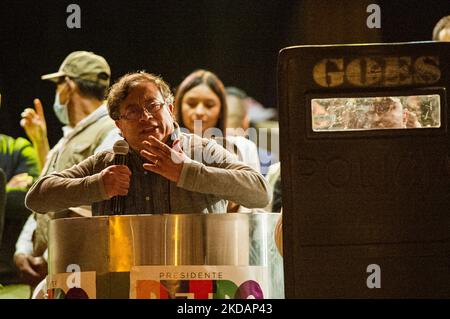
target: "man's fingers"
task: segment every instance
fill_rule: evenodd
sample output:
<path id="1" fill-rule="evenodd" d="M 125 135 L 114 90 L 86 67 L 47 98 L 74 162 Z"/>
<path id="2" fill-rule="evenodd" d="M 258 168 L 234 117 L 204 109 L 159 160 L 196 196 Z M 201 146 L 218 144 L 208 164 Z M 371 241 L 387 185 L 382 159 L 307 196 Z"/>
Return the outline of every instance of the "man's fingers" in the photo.
<path id="1" fill-rule="evenodd" d="M 145 148 L 144 150 L 149 152 L 160 157 L 166 157 L 171 153 L 167 153 L 162 149 L 161 148 L 154 145 L 147 141 L 144 141 L 143 143 Z"/>
<path id="2" fill-rule="evenodd" d="M 39 126 L 41 122 L 42 124 L 42 119 L 40 119 L 36 112 L 32 109 L 27 108 L 27 109 L 22 112 L 21 115 L 22 119 L 20 123 L 22 124 L 20 125 L 24 127 L 26 126 L 30 127 L 31 126 Z"/>
<path id="3" fill-rule="evenodd" d="M 126 182 L 117 182 L 115 186 L 118 189 L 123 189 L 121 190 L 128 189 L 129 189 L 130 185 L 130 183 Z"/>
<path id="4" fill-rule="evenodd" d="M 124 170 L 120 170 L 122 171 L 113 171 L 113 177 L 119 180 L 129 180 L 131 175 L 131 173 Z"/>
<path id="5" fill-rule="evenodd" d="M 164 154 L 169 155 L 171 151 L 171 148 L 167 145 L 153 136 L 149 136 L 149 139 L 143 142 L 146 145 L 148 145 L 156 149 L 161 151 Z"/>
<path id="6" fill-rule="evenodd" d="M 122 173 L 124 173 L 128 175 L 131 175 L 131 172 L 128 166 L 124 165 L 116 165 L 115 168 L 116 171 Z"/>
<path id="7" fill-rule="evenodd" d="M 37 113 L 41 119 L 43 119 L 45 118 L 44 114 L 44 110 L 41 101 L 37 98 L 35 98 L 33 102 Z"/>
<path id="8" fill-rule="evenodd" d="M 112 196 L 118 196 L 116 195 L 124 196 L 128 194 L 129 188 L 129 184 L 119 184 L 115 185 L 115 190 L 113 192 L 114 195 Z"/>
<path id="9" fill-rule="evenodd" d="M 29 108 L 26 108 L 21 114 L 22 118 L 33 118 L 36 114 L 36 113 L 33 109 Z"/>
<path id="10" fill-rule="evenodd" d="M 27 119 L 24 119 L 20 120 L 20 126 L 22 127 L 29 126 L 27 125 L 31 122 Z"/>
<path id="11" fill-rule="evenodd" d="M 28 124 L 32 123 L 33 120 L 32 117 L 28 116 L 23 116 L 21 120 L 21 122 L 24 122 L 24 124 Z"/>
<path id="12" fill-rule="evenodd" d="M 118 182 L 125 183 L 129 183 L 130 181 L 130 177 L 129 175 L 121 174 L 123 175 L 119 175 L 115 176 L 115 178 Z"/>
<path id="13" fill-rule="evenodd" d="M 148 140 L 149 142 L 162 148 L 168 148 L 170 151 L 170 147 L 168 146 L 164 143 L 155 137 L 151 135 L 150 135 Z"/>
<path id="14" fill-rule="evenodd" d="M 116 194 L 120 196 L 124 196 L 128 195 L 128 188 L 122 188 L 118 190 L 118 194 Z"/>
<path id="15" fill-rule="evenodd" d="M 22 173 L 12 177 L 7 184 L 8 187 L 15 188 L 20 188 L 25 187 L 32 184 L 32 177 L 30 176 L 26 173 Z"/>
<path id="16" fill-rule="evenodd" d="M 129 168 L 125 165 L 113 165 L 108 167 L 109 171 L 114 173 L 117 174 L 124 174 L 130 176 L 131 174 L 131 172 Z"/>
<path id="17" fill-rule="evenodd" d="M 22 272 L 24 272 L 34 277 L 39 277 L 39 273 L 38 273 L 30 266 L 29 265 L 25 266 L 22 270 Z"/>
<path id="18" fill-rule="evenodd" d="M 20 120 L 20 125 L 25 128 L 25 127 L 29 128 L 33 126 L 34 126 L 35 121 L 31 118 L 29 117 L 25 117 Z"/>
<path id="19" fill-rule="evenodd" d="M 144 169 L 157 173 L 161 170 L 160 169 L 157 165 L 148 163 L 144 163 L 143 165 Z"/>
<path id="20" fill-rule="evenodd" d="M 121 188 L 129 188 L 129 183 L 130 185 L 129 181 L 118 181 L 117 184 L 118 187 Z"/>
<path id="21" fill-rule="evenodd" d="M 142 150 L 141 153 L 142 156 L 147 159 L 153 162 L 157 162 L 155 161 L 159 160 L 159 157 L 154 154 L 149 152 L 150 151 L 145 150 Z"/>
<path id="22" fill-rule="evenodd" d="M 19 267 L 21 271 L 22 272 L 30 275 L 34 277 L 38 277 L 39 275 L 33 268 L 30 263 L 30 258 L 26 257 L 24 257 L 22 261 L 20 263 Z M 29 256 L 32 258 L 34 257 Z"/>
<path id="23" fill-rule="evenodd" d="M 13 176 L 13 178 L 19 179 L 23 179 L 29 176 L 28 173 L 24 172 L 25 173 L 20 173 L 16 175 Z"/>
<path id="24" fill-rule="evenodd" d="M 105 188 L 106 192 L 110 198 L 114 196 L 124 196 L 128 194 L 128 190 L 130 186 L 131 177 L 131 171 L 127 166 L 123 165 L 111 165 L 105 169 L 102 173 L 102 178 Z"/>
<path id="25" fill-rule="evenodd" d="M 30 257 L 29 260 L 30 264 L 34 267 L 33 268 L 41 265 L 44 264 L 44 261 L 42 257 Z"/>

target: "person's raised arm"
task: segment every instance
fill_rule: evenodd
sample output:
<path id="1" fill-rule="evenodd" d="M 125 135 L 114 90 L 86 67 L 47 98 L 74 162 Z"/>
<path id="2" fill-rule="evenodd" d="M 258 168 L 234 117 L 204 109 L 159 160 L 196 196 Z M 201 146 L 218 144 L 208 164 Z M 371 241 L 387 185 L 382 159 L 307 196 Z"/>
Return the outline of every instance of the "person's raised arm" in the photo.
<path id="1" fill-rule="evenodd" d="M 31 141 L 38 154 L 38 162 L 40 170 L 42 170 L 46 161 L 47 155 L 50 149 L 47 134 L 47 130 L 43 107 L 39 99 L 37 98 L 33 100 L 35 109 L 31 108 L 26 108 L 22 113 L 22 119 L 20 122 L 20 124 L 24 129 L 27 135 Z"/>

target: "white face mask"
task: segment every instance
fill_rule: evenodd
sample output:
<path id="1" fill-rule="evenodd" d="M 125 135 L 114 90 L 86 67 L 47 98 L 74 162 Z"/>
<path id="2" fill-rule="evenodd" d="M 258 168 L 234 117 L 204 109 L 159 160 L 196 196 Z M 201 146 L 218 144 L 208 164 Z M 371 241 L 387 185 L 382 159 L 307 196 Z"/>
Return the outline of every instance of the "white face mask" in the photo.
<path id="1" fill-rule="evenodd" d="M 69 124 L 68 113 L 67 103 L 65 104 L 61 104 L 60 101 L 58 92 L 56 92 L 55 100 L 54 103 L 53 107 L 55 114 L 59 120 L 62 124 L 67 125 Z"/>

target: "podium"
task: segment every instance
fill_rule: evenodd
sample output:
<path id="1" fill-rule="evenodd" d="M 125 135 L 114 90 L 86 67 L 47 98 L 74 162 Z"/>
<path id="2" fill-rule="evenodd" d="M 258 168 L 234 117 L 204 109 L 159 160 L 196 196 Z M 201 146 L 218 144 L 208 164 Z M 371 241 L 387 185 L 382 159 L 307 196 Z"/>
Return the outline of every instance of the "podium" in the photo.
<path id="1" fill-rule="evenodd" d="M 275 213 L 231 213 L 227 214 L 176 214 L 105 216 L 86 218 L 67 218 L 51 220 L 49 230 L 49 274 L 47 282 L 49 298 L 193 298 L 199 299 L 210 298 L 284 298 L 283 260 L 276 247 L 273 234 L 276 223 L 280 215 Z"/>

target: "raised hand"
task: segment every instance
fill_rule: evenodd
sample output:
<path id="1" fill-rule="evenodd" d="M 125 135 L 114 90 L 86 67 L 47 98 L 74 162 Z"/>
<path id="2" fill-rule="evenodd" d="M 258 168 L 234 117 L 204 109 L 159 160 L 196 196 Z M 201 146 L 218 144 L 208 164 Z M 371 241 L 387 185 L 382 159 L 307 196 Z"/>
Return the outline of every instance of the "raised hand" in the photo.
<path id="1" fill-rule="evenodd" d="M 47 137 L 47 130 L 44 112 L 42 104 L 38 98 L 33 100 L 35 109 L 31 108 L 27 108 L 21 113 L 22 118 L 20 124 L 24 129 L 27 135 L 32 142 L 38 142 L 43 139 Z"/>
<path id="2" fill-rule="evenodd" d="M 17 268 L 19 269 L 22 280 L 26 283 L 32 286 L 36 286 L 42 279 L 44 279 L 47 274 L 47 263 L 43 257 L 35 257 L 30 255 L 22 254 L 18 254 L 14 256 L 14 261 Z"/>
<path id="3" fill-rule="evenodd" d="M 45 163 L 47 155 L 49 151 L 49 144 L 47 136 L 47 130 L 43 107 L 39 99 L 37 98 L 33 100 L 35 109 L 31 108 L 27 108 L 21 113 L 22 118 L 20 124 L 24 129 L 27 135 L 31 141 L 38 154 L 39 165 L 42 170 Z"/>
<path id="4" fill-rule="evenodd" d="M 7 188 L 12 189 L 23 189 L 27 188 L 31 185 L 33 181 L 33 177 L 29 175 L 27 174 L 29 173 L 21 173 L 14 176 L 9 180 L 7 184 Z"/>
<path id="5" fill-rule="evenodd" d="M 179 139 L 175 141 L 172 148 L 150 135 L 149 139 L 143 142 L 143 148 L 140 153 L 145 159 L 149 160 L 149 163 L 143 164 L 144 169 L 154 172 L 174 182 L 178 182 L 180 177 L 184 162 L 190 160 L 181 148 Z"/>

